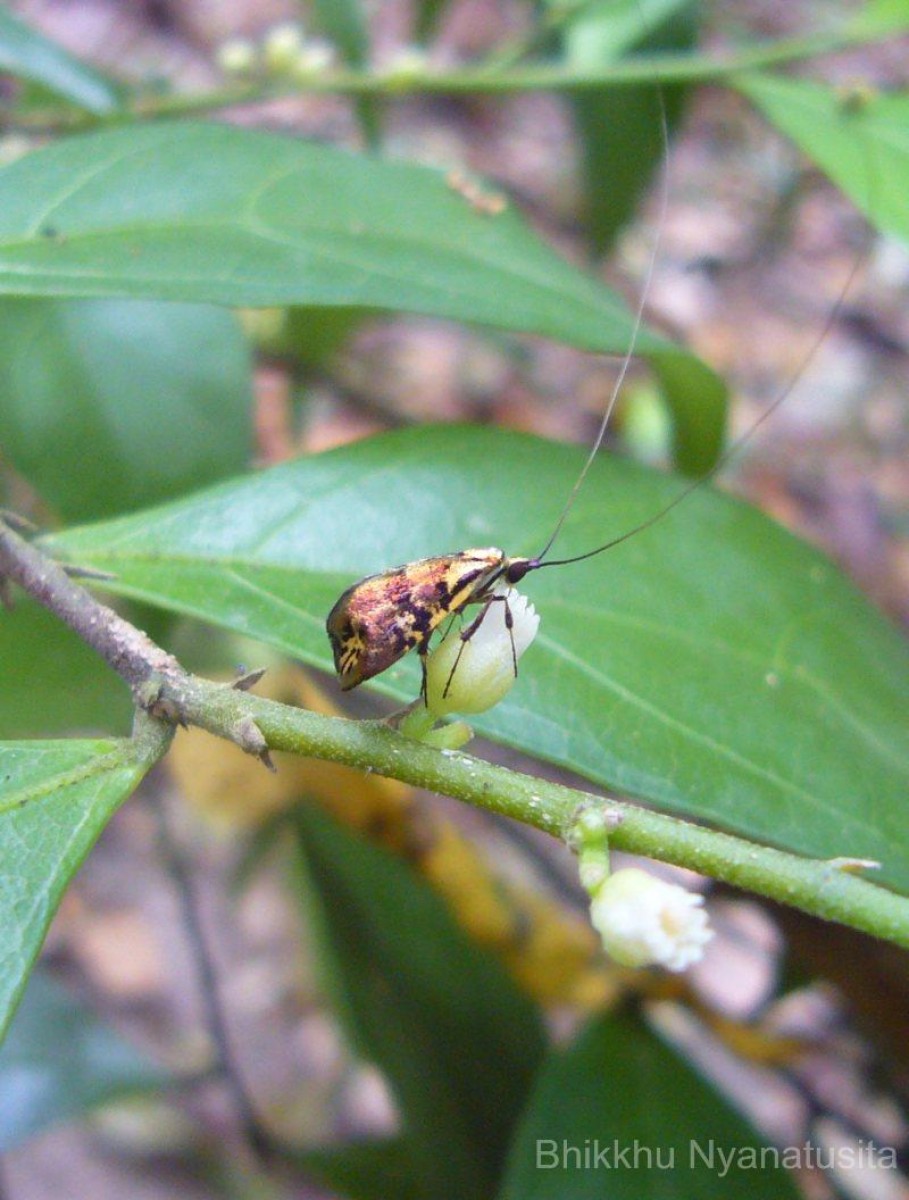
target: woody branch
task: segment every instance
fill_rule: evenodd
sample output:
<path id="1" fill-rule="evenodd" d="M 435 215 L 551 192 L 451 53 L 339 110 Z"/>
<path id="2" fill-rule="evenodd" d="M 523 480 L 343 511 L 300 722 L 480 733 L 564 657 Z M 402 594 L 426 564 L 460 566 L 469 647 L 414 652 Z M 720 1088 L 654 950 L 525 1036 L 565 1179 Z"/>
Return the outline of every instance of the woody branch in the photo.
<path id="1" fill-rule="evenodd" d="M 13 581 L 77 632 L 129 684 L 137 707 L 166 722 L 195 725 L 235 743 L 269 763 L 268 749 L 335 761 L 356 769 L 374 771 L 416 786 L 449 795 L 569 840 L 578 815 L 593 808 L 605 812 L 613 831 L 609 840 L 615 848 L 687 867 L 826 919 L 837 921 L 909 948 L 909 900 L 858 877 L 838 863 L 803 858 L 629 804 L 614 801 L 485 762 L 461 753 L 444 753 L 407 737 L 380 721 L 355 721 L 313 713 L 251 695 L 245 689 L 257 676 L 246 677 L 230 687 L 191 675 L 167 652 L 91 594 L 57 564 L 0 520 L 0 580 Z"/>

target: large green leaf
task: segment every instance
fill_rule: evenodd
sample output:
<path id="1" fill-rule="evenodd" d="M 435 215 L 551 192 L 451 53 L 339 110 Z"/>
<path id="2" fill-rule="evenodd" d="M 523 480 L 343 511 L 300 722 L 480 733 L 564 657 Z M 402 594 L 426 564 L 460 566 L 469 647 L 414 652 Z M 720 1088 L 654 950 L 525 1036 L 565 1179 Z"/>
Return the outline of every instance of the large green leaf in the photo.
<path id="1" fill-rule="evenodd" d="M 58 618 L 31 601 L 17 595 L 14 610 L 0 614 L 0 670 L 3 676 L 0 691 L 0 739 L 57 735 L 70 732 L 128 733 L 133 708 L 127 687 L 93 650 Z"/>
<path id="2" fill-rule="evenodd" d="M 81 1115 L 91 1108 L 128 1096 L 159 1089 L 174 1081 L 172 1076 L 146 1058 L 111 1027 L 100 1020 L 71 993 L 39 970 L 33 974 L 0 1052 L 0 1152 L 4 1152 L 53 1125 Z"/>
<path id="3" fill-rule="evenodd" d="M 116 91 L 112 84 L 97 72 L 74 59 L 55 43 L 50 41 L 17 19 L 4 6 L 0 11 L 0 72 L 7 72 L 40 85 L 67 100 L 91 112 L 99 114 L 109 112 L 118 105 Z"/>
<path id="4" fill-rule="evenodd" d="M 507 1181 L 499 1200 L 656 1200 L 723 1200 L 732 1195 L 743 1200 L 794 1200 L 800 1194 L 788 1174 L 775 1163 L 774 1152 L 718 1094 L 638 1019 L 607 1015 L 595 1020 L 564 1053 L 554 1052 L 543 1071 L 513 1147 Z"/>
<path id="5" fill-rule="evenodd" d="M 812 81 L 785 78 L 769 73 L 736 76 L 731 82 L 759 108 L 763 115 L 789 137 L 842 188 L 875 226 L 909 241 L 909 205 L 905 204 L 909 188 L 909 92 L 856 94 L 851 100 L 841 91 Z"/>
<path id="6" fill-rule="evenodd" d="M 250 362 L 245 340 L 232 313 L 209 306 L 114 300 L 65 301 L 34 299 L 0 299 L 0 443 L 11 461 L 67 520 L 87 520 L 158 502 L 239 471 L 249 465 L 252 438 Z"/>
<path id="7" fill-rule="evenodd" d="M 545 1046 L 539 1012 L 490 954 L 477 948 L 455 922 L 442 900 L 399 859 L 349 832 L 313 807 L 304 807 L 294 819 L 311 908 L 316 915 L 339 1013 L 360 1052 L 383 1069 L 397 1100 L 406 1143 L 390 1160 L 383 1153 L 376 1164 L 402 1172 L 407 1161 L 413 1192 L 430 1200 L 443 1194 L 479 1200 L 489 1195 L 499 1178 L 517 1118 L 522 1110 Z"/>
<path id="8" fill-rule="evenodd" d="M 139 741 L 72 741 L 0 742 L 0 1008 L 0 1039 L 4 1034 L 63 892 L 114 811 L 129 796 L 154 760 Z"/>
<path id="9" fill-rule="evenodd" d="M 599 558 L 528 576 L 523 585 L 542 615 L 541 631 L 507 700 L 475 722 L 482 732 L 617 789 L 790 849 L 820 856 L 857 855 L 883 861 L 882 879 L 909 890 L 909 826 L 905 819 L 909 748 L 906 713 L 909 666 L 907 644 L 823 556 L 740 502 L 703 487 L 658 524 Z M 390 434 L 250 477 L 155 511 L 59 535 L 48 544 L 54 552 L 117 573 L 110 587 L 250 634 L 322 668 L 332 666 L 323 621 L 339 592 L 360 576 L 423 556 L 496 543 L 515 556 L 540 552 L 583 460 L 579 449 L 488 429 L 439 426 Z M 679 493 L 680 481 L 604 456 L 596 462 L 556 550 L 558 557 L 583 552 L 631 528 Z M 418 694 L 418 665 L 408 657 L 375 681 L 375 688 L 402 700 Z"/>
<path id="10" fill-rule="evenodd" d="M 633 321 L 619 297 L 560 258 L 531 232 L 513 209 L 496 216 L 482 215 L 446 183 L 444 172 L 344 153 L 330 148 L 220 125 L 162 124 L 75 137 L 33 154 L 0 171 L 0 295 L 87 296 L 116 295 L 256 306 L 288 304 L 369 307 L 422 313 L 542 335 L 594 351 L 623 354 L 629 346 Z M 680 461 L 694 471 L 704 466 L 702 434 L 687 429 L 691 413 L 707 414 L 717 444 L 724 417 L 724 388 L 708 368 L 673 344 L 645 329 L 637 344 L 664 381 L 677 424 Z"/>

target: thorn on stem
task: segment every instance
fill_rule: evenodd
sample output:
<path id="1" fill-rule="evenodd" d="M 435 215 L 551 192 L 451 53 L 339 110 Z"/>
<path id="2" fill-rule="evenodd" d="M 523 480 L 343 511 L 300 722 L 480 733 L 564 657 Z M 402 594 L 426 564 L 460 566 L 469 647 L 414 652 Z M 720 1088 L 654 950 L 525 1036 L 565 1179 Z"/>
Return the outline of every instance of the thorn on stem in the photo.
<path id="1" fill-rule="evenodd" d="M 858 873 L 868 870 L 872 871 L 881 869 L 881 862 L 874 860 L 846 856 L 837 857 L 827 860 L 827 865 L 839 871 L 847 873 Z"/>
<path id="2" fill-rule="evenodd" d="M 260 729 L 252 717 L 246 716 L 239 721 L 231 728 L 231 737 L 244 751 L 258 758 L 271 772 L 276 773 L 277 769 L 270 755 L 268 745 Z"/>
<path id="3" fill-rule="evenodd" d="M 115 580 L 118 577 L 113 573 L 98 569 L 71 564 L 61 564 L 64 571 L 70 578 L 80 578 L 103 581 Z"/>
<path id="4" fill-rule="evenodd" d="M 4 523 L 14 531 L 25 534 L 33 534 L 38 532 L 38 527 L 28 519 L 13 511 L 5 509 L 0 509 L 0 522 Z"/>
<path id="5" fill-rule="evenodd" d="M 249 691 L 256 685 L 266 672 L 267 668 L 259 668 L 243 673 L 230 684 L 233 689 L 243 691 Z"/>

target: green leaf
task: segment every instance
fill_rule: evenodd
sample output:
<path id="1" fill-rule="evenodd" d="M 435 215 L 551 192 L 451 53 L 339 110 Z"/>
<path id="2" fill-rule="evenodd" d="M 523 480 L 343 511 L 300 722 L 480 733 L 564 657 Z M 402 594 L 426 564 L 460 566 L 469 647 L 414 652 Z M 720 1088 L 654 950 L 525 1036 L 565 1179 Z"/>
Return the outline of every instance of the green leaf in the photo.
<path id="1" fill-rule="evenodd" d="M 0 70 L 41 85 L 57 95 L 95 114 L 109 113 L 119 105 L 115 86 L 97 72 L 78 62 L 55 43 L 48 40 L 17 19 L 4 6 L 0 11 Z"/>
<path id="2" fill-rule="evenodd" d="M 361 0 L 311 0 L 314 15 L 319 31 L 336 45 L 345 61 L 357 65 L 362 64 L 368 56 L 369 46 L 368 28 Z"/>
<path id="3" fill-rule="evenodd" d="M 362 0 L 311 0 L 318 30 L 337 47 L 344 62 L 360 67 L 367 62 L 369 55 L 369 31 Z M 378 143 L 380 106 L 379 97 L 362 95 L 355 98 L 355 106 L 367 144 L 372 145 Z"/>
<path id="4" fill-rule="evenodd" d="M 414 23 L 413 40 L 416 45 L 424 45 L 432 39 L 448 7 L 447 0 L 415 0 L 413 7 L 413 17 Z"/>
<path id="5" fill-rule="evenodd" d="M 74 296 L 117 295 L 253 306 L 286 305 L 354 306 L 421 313 L 542 335 L 593 351 L 621 354 L 629 348 L 633 317 L 615 294 L 561 259 L 510 209 L 496 216 L 479 213 L 445 182 L 444 172 L 344 153 L 330 148 L 226 126 L 165 123 L 75 137 L 35 153 L 0 171 L 0 294 Z M 695 448 L 682 462 L 692 472 L 709 465 L 696 455 L 704 439 L 685 430 L 686 415 L 695 406 L 721 434 L 725 415 L 723 386 L 705 364 L 664 339 L 644 329 L 636 346 L 665 382 L 682 449 Z"/>
<path id="6" fill-rule="evenodd" d="M 0 1035 L 2 1039 L 62 894 L 112 814 L 131 793 L 156 758 L 140 741 L 72 741 L 0 742 L 0 862 L 4 863 L 0 894 Z"/>
<path id="7" fill-rule="evenodd" d="M 523 586 L 543 616 L 540 634 L 522 662 L 518 683 L 503 703 L 473 723 L 484 733 L 612 788 L 788 849 L 822 857 L 849 855 L 881 860 L 881 879 L 909 891 L 909 826 L 905 820 L 909 749 L 905 717 L 909 656 L 906 643 L 827 559 L 751 508 L 705 486 L 651 528 L 599 558 L 527 576 Z M 332 668 L 323 622 L 338 594 L 361 576 L 428 555 L 493 544 L 516 556 L 539 553 L 578 474 L 581 450 L 494 430 L 442 426 L 398 432 L 283 466 L 150 513 L 67 533 L 50 541 L 51 550 L 117 574 L 110 587 L 250 634 L 317 666 Z M 583 553 L 652 516 L 679 493 L 682 481 L 602 455 L 592 470 L 555 551 L 557 558 Z M 404 701 L 418 694 L 419 667 L 411 655 L 374 681 L 375 689 Z"/>
<path id="8" fill-rule="evenodd" d="M 76 731 L 128 733 L 133 709 L 128 690 L 110 668 L 83 641 L 57 618 L 36 604 L 17 595 L 14 609 L 0 613 L 0 661 L 4 683 L 0 692 L 0 740 L 30 736 L 51 736 Z"/>
<path id="9" fill-rule="evenodd" d="M 353 308 L 308 306 L 291 308 L 279 340 L 279 349 L 291 354 L 295 360 L 304 367 L 317 368 L 324 367 L 349 339 L 354 331 L 370 314 L 369 310 Z"/>
<path id="10" fill-rule="evenodd" d="M 0 299 L 0 442 L 14 465 L 67 520 L 87 520 L 158 502 L 246 468 L 251 454 L 251 366 L 245 341 L 233 314 L 208 306 L 113 300 L 72 301 Z"/>
<path id="11" fill-rule="evenodd" d="M 677 121 L 682 109 L 686 88 L 620 87 L 589 89 L 569 97 L 583 152 L 586 221 L 589 240 L 595 253 L 605 253 L 621 227 L 629 220 L 641 196 L 662 163 L 665 152 L 660 94 L 670 128 Z M 696 6 L 689 0 L 660 0 L 646 4 L 641 0 L 630 0 L 618 8 L 612 0 L 583 7 L 581 15 L 568 26 L 564 41 L 566 63 L 579 70 L 594 69 L 615 60 L 632 47 L 652 52 L 690 49 L 697 33 Z"/>
<path id="12" fill-rule="evenodd" d="M 538 1011 L 492 956 L 476 947 L 456 924 L 443 901 L 400 860 L 352 834 L 309 805 L 294 820 L 312 910 L 316 916 L 340 1014 L 358 1050 L 382 1069 L 399 1104 L 413 1194 L 430 1198 L 448 1194 L 464 1200 L 487 1197 L 499 1178 L 510 1139 L 544 1049 L 544 1037 Z"/>
<path id="13" fill-rule="evenodd" d="M 423 1194 L 413 1178 L 412 1166 L 413 1152 L 402 1138 L 349 1143 L 337 1146 L 294 1152 L 290 1157 L 298 1168 L 314 1176 L 322 1183 L 352 1200 L 387 1200 L 391 1195 L 397 1200 L 419 1200 Z"/>
<path id="14" fill-rule="evenodd" d="M 857 32 L 870 38 L 885 33 L 899 33 L 909 30 L 909 3 L 905 0 L 870 0 L 852 17 L 852 25 Z"/>
<path id="15" fill-rule="evenodd" d="M 598 1200 L 607 1194 L 611 1200 L 724 1200 L 733 1194 L 740 1200 L 795 1200 L 799 1193 L 787 1172 L 773 1162 L 775 1153 L 681 1057 L 658 1039 L 639 1019 L 606 1015 L 595 1020 L 565 1052 L 553 1052 L 542 1072 L 513 1148 L 508 1175 L 499 1200 Z"/>
<path id="16" fill-rule="evenodd" d="M 133 1095 L 158 1090 L 173 1082 L 173 1077 L 143 1055 L 64 988 L 40 970 L 33 974 L 0 1052 L 0 1154 L 55 1125 L 79 1116 L 92 1108 Z"/>
<path id="17" fill-rule="evenodd" d="M 844 191 L 875 227 L 909 241 L 909 206 L 905 203 L 909 188 L 909 92 L 856 94 L 851 100 L 843 91 L 810 81 L 784 78 L 769 73 L 735 76 L 730 82 L 760 109 L 764 116 L 786 135 Z"/>

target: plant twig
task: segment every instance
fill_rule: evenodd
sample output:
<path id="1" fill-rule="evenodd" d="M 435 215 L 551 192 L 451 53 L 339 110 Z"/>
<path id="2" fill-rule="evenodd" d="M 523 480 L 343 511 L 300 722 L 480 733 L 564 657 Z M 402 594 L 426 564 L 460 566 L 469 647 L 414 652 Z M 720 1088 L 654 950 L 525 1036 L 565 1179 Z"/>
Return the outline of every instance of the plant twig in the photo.
<path id="1" fill-rule="evenodd" d="M 179 669 L 176 660 L 113 610 L 97 601 L 86 589 L 71 579 L 68 570 L 30 544 L 12 528 L 8 520 L 0 517 L 0 580 L 14 582 L 68 625 L 112 667 L 135 692 L 156 672 Z"/>
<path id="2" fill-rule="evenodd" d="M 489 61 L 444 70 L 428 68 L 400 74 L 346 66 L 314 73 L 302 79 L 258 82 L 192 95 L 147 98 L 137 105 L 135 116 L 146 118 L 256 102 L 289 95 L 323 93 L 353 96 L 391 97 L 407 94 L 464 95 L 509 94 L 532 91 L 576 92 L 612 86 L 627 86 L 716 81 L 740 73 L 808 59 L 880 40 L 893 34 L 848 28 L 837 32 L 763 41 L 722 54 L 672 53 L 635 54 L 620 60 L 582 69 L 561 63 L 540 63 L 503 67 L 494 57 Z"/>
<path id="3" fill-rule="evenodd" d="M 614 848 L 685 866 L 831 921 L 837 921 L 909 948 L 909 899 L 856 876 L 846 860 L 827 862 L 777 850 L 624 802 L 620 803 L 479 760 L 460 752 L 440 751 L 406 737 L 381 721 L 354 721 L 301 710 L 193 676 L 143 634 L 99 602 L 61 568 L 0 522 L 0 575 L 14 580 L 80 634 L 131 686 L 137 705 L 171 722 L 196 725 L 233 742 L 269 763 L 268 749 L 330 760 L 459 798 L 475 806 L 520 820 L 561 838 L 569 840 L 579 813 L 592 806 L 606 810 L 613 828 L 609 842 Z"/>
<path id="4" fill-rule="evenodd" d="M 187 866 L 168 817 L 166 803 L 155 802 L 154 808 L 159 834 L 159 843 L 165 866 L 174 884 L 181 910 L 183 927 L 191 947 L 193 960 L 197 971 L 206 1027 L 214 1045 L 216 1070 L 229 1090 L 242 1136 L 254 1158 L 261 1163 L 268 1162 L 275 1152 L 271 1139 L 259 1120 L 231 1044 L 226 1015 L 221 999 L 214 963 L 204 933 L 198 901 Z"/>
<path id="5" fill-rule="evenodd" d="M 721 54 L 673 53 L 638 54 L 585 69 L 558 63 L 501 64 L 494 54 L 488 61 L 444 70 L 428 68 L 400 74 L 346 66 L 317 72 L 298 79 L 258 79 L 201 92 L 136 98 L 130 107 L 103 114 L 43 111 L 27 119 L 19 118 L 15 127 L 28 130 L 76 130 L 133 119 L 145 120 L 184 116 L 310 94 L 329 94 L 356 97 L 394 97 L 404 95 L 505 95 L 535 91 L 580 92 L 607 87 L 719 81 L 742 72 L 783 65 L 873 43 L 893 36 L 893 29 L 862 28 L 858 23 L 830 33 L 762 41 Z"/>

